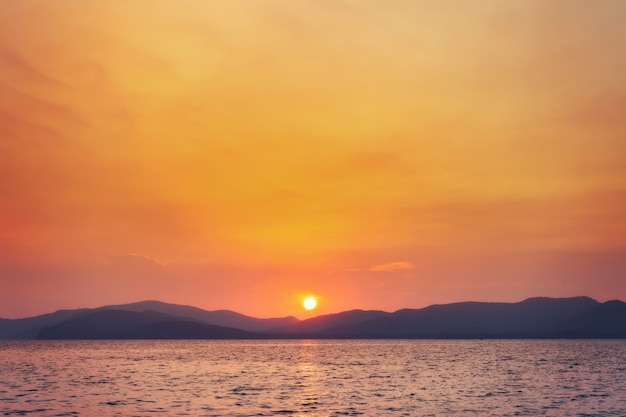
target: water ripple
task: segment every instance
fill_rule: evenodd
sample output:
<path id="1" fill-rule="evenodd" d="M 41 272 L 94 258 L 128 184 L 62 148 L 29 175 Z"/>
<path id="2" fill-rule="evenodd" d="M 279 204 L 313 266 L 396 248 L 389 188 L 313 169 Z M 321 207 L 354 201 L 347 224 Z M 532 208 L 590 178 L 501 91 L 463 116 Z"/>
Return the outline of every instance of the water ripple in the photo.
<path id="1" fill-rule="evenodd" d="M 294 341 L 112 341 L 74 342 L 34 341 L 14 342 L 0 341 L 0 415 L 67 416 L 148 416 L 153 414 L 188 416 L 271 416 L 324 417 L 337 416 L 538 416 L 551 415 L 574 416 L 626 416 L 626 341 Z"/>

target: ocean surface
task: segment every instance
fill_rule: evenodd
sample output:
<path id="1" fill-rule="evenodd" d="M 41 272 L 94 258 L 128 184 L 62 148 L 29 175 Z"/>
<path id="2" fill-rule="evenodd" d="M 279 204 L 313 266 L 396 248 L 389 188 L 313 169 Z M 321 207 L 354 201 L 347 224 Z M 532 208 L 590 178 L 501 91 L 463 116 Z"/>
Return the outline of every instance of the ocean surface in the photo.
<path id="1" fill-rule="evenodd" d="M 358 416 L 626 416 L 626 341 L 508 341 L 488 340 L 481 341 L 329 340 L 289 340 L 278 341 L 0 341 L 0 415 L 61 416 Z"/>

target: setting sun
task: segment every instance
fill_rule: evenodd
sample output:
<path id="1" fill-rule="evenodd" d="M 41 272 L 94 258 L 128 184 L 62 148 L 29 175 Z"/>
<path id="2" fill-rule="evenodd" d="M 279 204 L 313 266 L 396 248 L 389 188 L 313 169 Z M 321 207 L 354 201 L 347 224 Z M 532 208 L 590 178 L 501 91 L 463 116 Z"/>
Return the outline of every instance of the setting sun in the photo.
<path id="1" fill-rule="evenodd" d="M 309 296 L 305 298 L 303 302 L 303 307 L 308 311 L 315 309 L 317 305 L 317 300 L 316 298 L 312 296 Z"/>

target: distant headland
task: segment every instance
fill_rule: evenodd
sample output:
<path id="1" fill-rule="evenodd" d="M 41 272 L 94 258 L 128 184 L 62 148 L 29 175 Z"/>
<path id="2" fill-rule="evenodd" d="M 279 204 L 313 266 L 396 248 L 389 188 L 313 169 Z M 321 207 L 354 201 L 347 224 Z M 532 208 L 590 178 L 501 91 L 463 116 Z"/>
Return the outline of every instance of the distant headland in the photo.
<path id="1" fill-rule="evenodd" d="M 260 319 L 227 310 L 208 311 L 189 306 L 150 301 L 88 309 L 62 310 L 35 317 L 19 319 L 0 319 L 0 339 L 81 340 L 124 339 L 317 339 L 517 339 L 553 339 L 626 338 L 626 302 L 614 300 L 601 303 L 589 297 L 557 298 L 537 297 L 514 303 L 482 302 L 466 302 L 436 305 L 418 309 L 404 309 L 393 312 L 373 310 L 353 310 L 301 320 L 291 317 Z"/>

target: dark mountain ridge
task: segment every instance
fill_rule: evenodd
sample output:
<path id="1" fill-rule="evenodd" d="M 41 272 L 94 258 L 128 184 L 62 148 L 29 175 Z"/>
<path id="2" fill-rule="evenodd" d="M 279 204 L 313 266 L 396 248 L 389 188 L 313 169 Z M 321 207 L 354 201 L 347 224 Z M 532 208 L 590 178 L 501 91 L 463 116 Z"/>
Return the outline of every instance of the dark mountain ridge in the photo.
<path id="1" fill-rule="evenodd" d="M 110 310 L 116 310 L 136 312 L 152 311 L 176 317 L 190 319 L 187 321 L 197 321 L 207 324 L 219 326 L 236 328 L 252 332 L 259 332 L 278 327 L 289 325 L 299 321 L 294 317 L 272 318 L 264 319 L 247 316 L 233 311 L 225 310 L 208 311 L 196 307 L 167 303 L 159 301 L 150 300 L 135 303 L 105 306 L 91 309 L 86 308 L 74 310 L 60 310 L 56 312 L 30 318 L 16 319 L 0 319 L 0 339 L 35 339 L 43 327 L 50 327 L 69 319 L 99 311 Z"/>
<path id="2" fill-rule="evenodd" d="M 0 320 L 0 338 L 45 339 L 155 339 L 174 339 L 325 338 L 567 338 L 626 338 L 626 303 L 616 300 L 601 303 L 588 297 L 558 298 L 537 297 L 516 303 L 466 302 L 430 306 L 420 309 L 403 309 L 392 313 L 374 310 L 355 310 L 319 316 L 301 321 L 291 317 L 272 319 L 259 319 L 224 310 L 208 311 L 193 307 L 150 301 L 93 309 L 65 310 L 32 318 L 13 320 Z"/>
<path id="3" fill-rule="evenodd" d="M 148 300 L 140 302 L 128 304 L 106 306 L 101 308 L 140 312 L 149 310 L 156 311 L 174 316 L 187 317 L 209 324 L 227 327 L 231 327 L 253 332 L 260 332 L 282 326 L 286 326 L 300 321 L 293 316 L 278 318 L 270 318 L 264 319 L 251 317 L 229 310 L 219 310 L 209 311 L 190 306 L 174 304 L 153 300 Z"/>
<path id="4" fill-rule="evenodd" d="M 141 312 L 105 309 L 101 309 L 90 313 L 79 315 L 55 325 L 42 328 L 36 338 L 43 340 L 57 339 L 70 340 L 121 339 L 225 339 L 256 338 L 255 334 L 239 329 L 206 324 L 194 319 L 173 316 L 153 311 L 145 311 Z"/>
<path id="5" fill-rule="evenodd" d="M 376 310 L 351 310 L 344 312 L 318 316 L 288 325 L 271 329 L 270 333 L 284 336 L 288 335 L 292 336 L 313 335 L 326 331 L 334 327 L 341 326 L 347 326 L 364 322 L 391 315 L 392 313 Z"/>
<path id="6" fill-rule="evenodd" d="M 466 302 L 441 305 L 434 305 L 421 309 L 403 309 L 384 317 L 348 326 L 338 326 L 323 333 L 328 337 L 407 338 L 512 338 L 551 337 L 543 329 L 556 326 L 561 322 L 578 316 L 599 305 L 597 301 L 587 297 L 576 297 L 559 299 L 541 298 L 528 299 L 518 303 L 498 303 Z"/>
<path id="7" fill-rule="evenodd" d="M 59 323 L 81 313 L 89 311 L 89 309 L 79 309 L 77 310 L 59 310 L 55 312 L 29 318 L 11 319 L 0 319 L 0 339 L 14 339 L 18 340 L 25 339 L 35 339 L 41 328 Z"/>
<path id="8" fill-rule="evenodd" d="M 544 328 L 542 332 L 553 337 L 568 338 L 626 338 L 626 303 L 619 300 L 611 300 L 596 306 L 590 310 L 578 316 L 565 320 L 557 325 Z"/>

